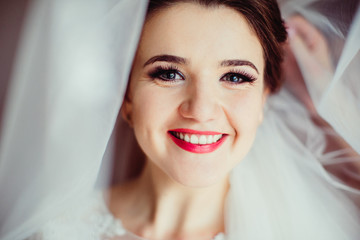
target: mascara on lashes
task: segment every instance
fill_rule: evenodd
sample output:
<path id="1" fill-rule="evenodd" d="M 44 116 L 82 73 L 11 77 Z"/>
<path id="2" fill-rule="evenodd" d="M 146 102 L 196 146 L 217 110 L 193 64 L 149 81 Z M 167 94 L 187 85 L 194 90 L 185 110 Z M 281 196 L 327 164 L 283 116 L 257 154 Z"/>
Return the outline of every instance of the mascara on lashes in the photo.
<path id="1" fill-rule="evenodd" d="M 231 84 L 237 84 L 250 83 L 250 84 L 256 81 L 257 79 L 256 77 L 251 74 L 248 73 L 242 70 L 236 69 L 232 69 L 232 70 L 224 74 L 220 79 L 221 81 L 229 82 Z M 235 82 L 229 80 L 221 80 L 223 79 L 228 76 L 231 76 L 229 75 L 233 75 L 238 77 L 238 79 L 242 79 L 241 81 Z"/>
<path id="2" fill-rule="evenodd" d="M 233 70 L 229 71 L 221 76 L 220 81 L 228 82 L 231 84 L 235 84 L 252 83 L 257 80 L 257 78 L 251 74 L 248 73 L 242 70 L 236 69 L 231 69 Z M 181 74 L 176 66 L 165 66 L 167 67 L 161 66 L 159 66 L 154 69 L 147 74 L 153 79 L 158 79 L 162 81 L 175 81 L 180 79 L 173 79 L 169 78 L 161 77 L 161 75 L 166 74 L 175 74 L 179 75 L 182 79 L 180 80 L 185 80 L 185 77 Z M 229 80 L 221 80 L 230 75 L 234 75 L 239 79 L 241 79 L 241 81 L 236 82 Z"/>
<path id="3" fill-rule="evenodd" d="M 172 79 L 161 77 L 161 75 L 166 74 L 171 74 L 171 73 L 179 75 L 181 77 L 181 80 L 183 80 L 186 78 L 181 74 L 176 66 L 168 66 L 164 67 L 162 66 L 158 66 L 147 74 L 153 79 L 158 79 L 162 81 L 173 81 L 180 80 L 180 79 Z"/>

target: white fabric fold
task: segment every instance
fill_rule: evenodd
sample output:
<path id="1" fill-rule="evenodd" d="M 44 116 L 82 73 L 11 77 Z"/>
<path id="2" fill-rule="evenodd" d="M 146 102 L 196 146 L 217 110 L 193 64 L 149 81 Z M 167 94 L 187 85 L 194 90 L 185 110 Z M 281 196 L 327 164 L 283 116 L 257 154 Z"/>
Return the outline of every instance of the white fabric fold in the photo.
<path id="1" fill-rule="evenodd" d="M 146 2 L 139 0 L 125 0 L 117 2 L 103 1 L 49 1 L 37 0 L 32 3 L 27 15 L 8 96 L 1 140 L 0 171 L 0 189 L 1 195 L 0 218 L 0 239 L 23 239 L 35 231 L 43 224 L 80 200 L 82 196 L 93 189 L 105 150 L 113 128 L 126 87 L 126 80 L 130 70 L 132 58 L 135 52 L 146 8 Z"/>

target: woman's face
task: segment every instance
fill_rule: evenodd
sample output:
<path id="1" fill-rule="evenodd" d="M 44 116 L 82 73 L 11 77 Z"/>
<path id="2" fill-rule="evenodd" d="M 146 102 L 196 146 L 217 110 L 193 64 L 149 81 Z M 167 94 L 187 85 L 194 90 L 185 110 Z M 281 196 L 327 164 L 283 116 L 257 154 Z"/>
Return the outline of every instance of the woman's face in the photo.
<path id="1" fill-rule="evenodd" d="M 256 35 L 242 16 L 234 10 L 224 7 L 207 8 L 191 3 L 182 3 L 163 9 L 149 18 L 145 24 L 132 69 L 128 98 L 124 103 L 122 111 L 129 118 L 139 144 L 150 162 L 159 168 L 174 180 L 186 186 L 199 187 L 209 186 L 227 177 L 230 171 L 248 152 L 253 142 L 257 128 L 261 121 L 266 92 L 263 79 L 264 59 L 261 45 Z"/>

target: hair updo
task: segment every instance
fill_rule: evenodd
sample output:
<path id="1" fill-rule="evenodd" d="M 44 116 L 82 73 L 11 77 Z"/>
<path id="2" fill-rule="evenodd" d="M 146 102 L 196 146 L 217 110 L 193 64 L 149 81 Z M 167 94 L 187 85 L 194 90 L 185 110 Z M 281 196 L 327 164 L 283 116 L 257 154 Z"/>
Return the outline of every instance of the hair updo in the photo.
<path id="1" fill-rule="evenodd" d="M 286 41 L 287 35 L 283 20 L 282 20 L 278 5 L 276 0 L 150 0 L 147 12 L 147 18 L 156 12 L 164 8 L 170 7 L 178 3 L 195 3 L 205 7 L 210 7 L 225 6 L 235 10 L 244 16 L 258 37 L 262 46 L 265 61 L 264 78 L 265 84 L 271 92 L 276 92 L 282 84 L 281 71 L 281 63 L 283 59 L 283 55 L 282 44 Z"/>

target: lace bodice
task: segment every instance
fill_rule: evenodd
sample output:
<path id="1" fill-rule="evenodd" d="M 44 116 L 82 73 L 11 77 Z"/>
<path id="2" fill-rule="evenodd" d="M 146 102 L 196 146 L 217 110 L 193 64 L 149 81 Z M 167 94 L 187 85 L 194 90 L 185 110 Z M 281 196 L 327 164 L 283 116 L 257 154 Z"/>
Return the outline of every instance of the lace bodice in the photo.
<path id="1" fill-rule="evenodd" d="M 84 204 L 68 211 L 62 215 L 50 221 L 37 233 L 27 240 L 99 240 L 146 240 L 126 230 L 119 219 L 115 218 L 110 212 L 107 207 L 101 192 L 94 193 Z M 225 238 L 224 234 L 220 233 L 211 240 L 224 240 Z"/>

